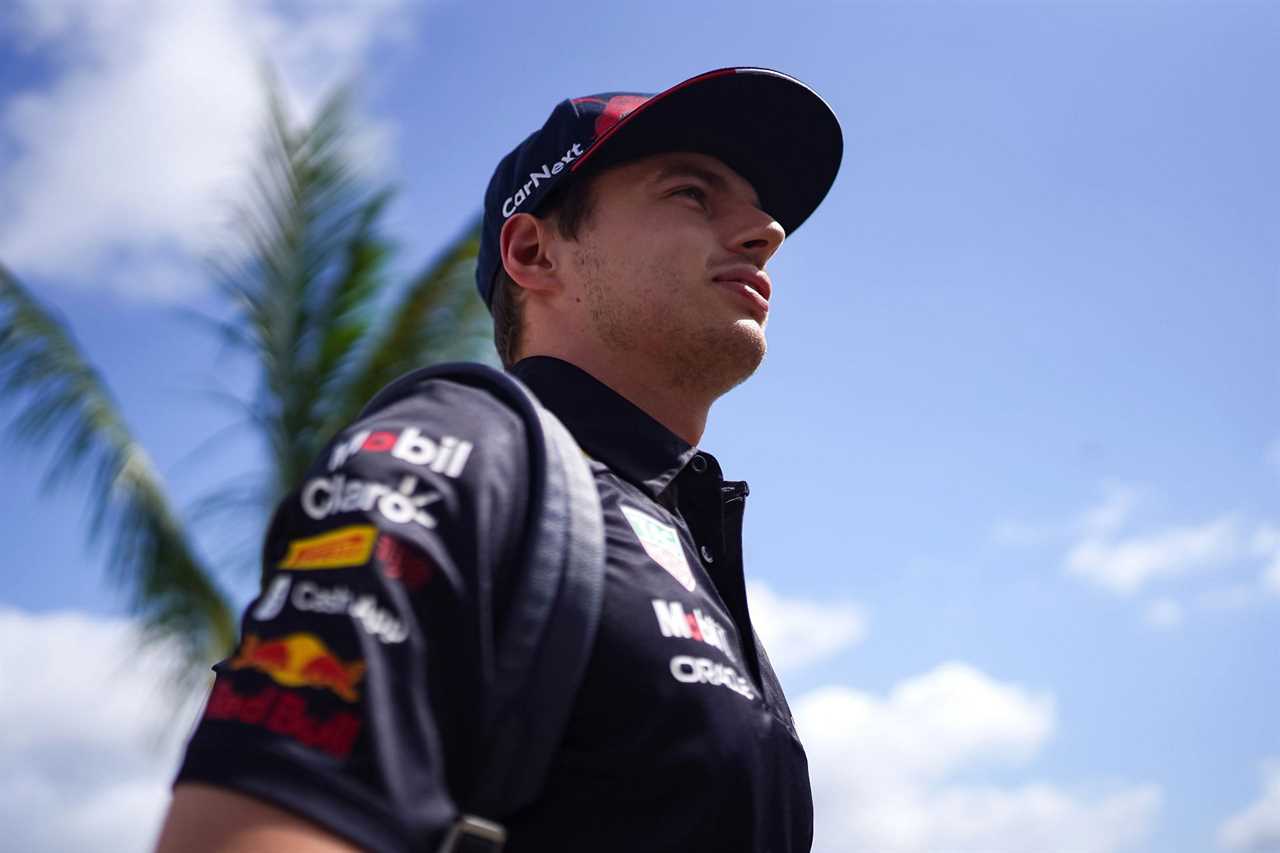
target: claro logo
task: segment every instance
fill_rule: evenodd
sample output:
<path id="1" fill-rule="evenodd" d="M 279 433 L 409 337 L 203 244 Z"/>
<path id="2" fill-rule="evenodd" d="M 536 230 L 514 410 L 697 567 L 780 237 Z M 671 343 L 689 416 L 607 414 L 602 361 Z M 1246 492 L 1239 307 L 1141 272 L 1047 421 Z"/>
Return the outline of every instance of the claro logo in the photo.
<path id="1" fill-rule="evenodd" d="M 529 173 L 529 180 L 512 195 L 505 200 L 502 207 L 504 217 L 511 217 L 521 205 L 525 202 L 542 181 L 549 180 L 554 175 L 558 175 L 571 163 L 584 153 L 579 143 L 574 143 L 559 160 L 553 163 L 544 163 L 541 169 Z"/>

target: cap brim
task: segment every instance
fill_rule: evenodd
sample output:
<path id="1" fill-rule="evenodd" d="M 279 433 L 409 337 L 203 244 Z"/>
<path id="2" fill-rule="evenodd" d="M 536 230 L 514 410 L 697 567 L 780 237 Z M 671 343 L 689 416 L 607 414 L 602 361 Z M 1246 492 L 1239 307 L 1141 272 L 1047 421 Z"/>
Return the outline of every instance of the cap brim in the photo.
<path id="1" fill-rule="evenodd" d="M 760 198 L 761 206 L 791 234 L 809 217 L 830 190 L 842 159 L 843 135 L 837 118 L 826 102 L 805 84 L 780 72 L 758 68 L 727 68 L 701 74 L 651 97 L 597 139 L 574 166 L 574 170 L 596 169 L 652 154 L 673 151 L 691 151 L 716 156 L 751 183 Z"/>

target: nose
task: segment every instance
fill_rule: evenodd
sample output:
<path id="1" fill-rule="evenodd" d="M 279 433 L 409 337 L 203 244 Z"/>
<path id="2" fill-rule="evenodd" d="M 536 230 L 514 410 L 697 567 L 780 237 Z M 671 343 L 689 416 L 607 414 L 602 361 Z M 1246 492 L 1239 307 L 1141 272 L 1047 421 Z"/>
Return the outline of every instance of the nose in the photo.
<path id="1" fill-rule="evenodd" d="M 758 268 L 762 268 L 782 244 L 785 238 L 785 230 L 771 215 L 757 207 L 750 205 L 744 205 L 738 221 L 731 232 L 729 247 L 736 254 L 743 254 L 749 256 Z"/>

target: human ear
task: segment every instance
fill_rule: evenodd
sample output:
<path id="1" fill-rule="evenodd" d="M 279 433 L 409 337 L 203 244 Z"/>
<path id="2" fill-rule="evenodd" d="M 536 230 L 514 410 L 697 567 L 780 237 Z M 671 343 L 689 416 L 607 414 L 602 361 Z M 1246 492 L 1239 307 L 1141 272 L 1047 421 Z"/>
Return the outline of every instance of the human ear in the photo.
<path id="1" fill-rule="evenodd" d="M 527 213 L 518 213 L 505 220 L 500 233 L 500 259 L 507 273 L 519 286 L 529 291 L 550 292 L 559 288 L 560 284 L 550 248 L 555 237 L 550 223 Z"/>

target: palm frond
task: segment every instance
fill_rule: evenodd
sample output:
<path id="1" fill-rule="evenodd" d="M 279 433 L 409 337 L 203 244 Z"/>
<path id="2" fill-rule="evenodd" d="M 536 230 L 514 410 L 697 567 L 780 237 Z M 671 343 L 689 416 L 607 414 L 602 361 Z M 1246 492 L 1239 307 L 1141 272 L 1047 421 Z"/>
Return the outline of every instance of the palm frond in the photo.
<path id="1" fill-rule="evenodd" d="M 216 358 L 221 359 L 226 351 L 246 353 L 256 352 L 255 341 L 243 327 L 231 321 L 210 316 L 202 311 L 185 306 L 174 306 L 172 310 L 175 319 L 186 322 L 201 330 L 212 334 L 219 342 L 223 350 Z"/>
<path id="2" fill-rule="evenodd" d="M 54 451 L 44 484 L 50 488 L 80 477 L 86 481 L 91 520 L 88 539 L 92 543 L 109 534 L 108 569 L 125 594 L 147 637 L 176 641 L 182 652 L 189 677 L 204 677 L 209 664 L 229 652 L 235 639 L 235 618 L 221 590 L 201 562 L 146 453 L 133 437 L 103 379 L 84 357 L 64 323 L 42 305 L 4 268 L 0 265 L 0 399 L 19 408 L 10 431 L 16 441 L 30 447 Z"/>
<path id="3" fill-rule="evenodd" d="M 492 329 L 488 311 L 475 291 L 474 280 L 480 225 L 478 221 L 470 224 L 463 234 L 444 248 L 410 284 L 386 315 L 387 319 L 363 350 L 359 369 L 348 374 L 344 386 L 331 398 L 336 401 L 322 430 L 328 436 L 354 418 L 360 409 L 377 390 L 401 374 L 415 368 L 447 360 L 492 359 Z"/>
<path id="4" fill-rule="evenodd" d="M 254 405 L 264 429 L 274 465 L 270 496 L 277 500 L 297 483 L 327 437 L 321 426 L 329 421 L 330 391 L 351 368 L 352 356 L 368 332 L 383 286 L 390 249 L 377 227 L 391 193 L 368 189 L 351 163 L 348 135 L 348 94 L 342 89 L 327 100 L 309 125 L 294 129 L 276 88 L 270 90 L 270 115 L 260 164 L 254 174 L 249 202 L 239 212 L 241 251 L 235 259 L 216 264 L 218 281 L 237 315 L 231 324 L 246 330 L 262 372 Z"/>

